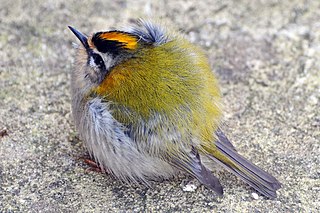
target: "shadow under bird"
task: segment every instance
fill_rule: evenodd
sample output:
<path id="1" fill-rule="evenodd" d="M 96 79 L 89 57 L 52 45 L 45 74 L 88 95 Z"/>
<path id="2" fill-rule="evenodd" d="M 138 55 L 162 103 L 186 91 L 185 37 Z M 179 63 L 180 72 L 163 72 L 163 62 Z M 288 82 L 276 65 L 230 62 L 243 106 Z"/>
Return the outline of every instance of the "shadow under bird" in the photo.
<path id="1" fill-rule="evenodd" d="M 219 127 L 222 114 L 221 97 L 217 81 L 202 50 L 192 44 L 181 36 L 170 31 L 166 28 L 148 21 L 141 20 L 134 25 L 125 30 L 119 30 L 97 32 L 90 36 L 86 36 L 74 28 L 68 26 L 83 45 L 78 48 L 78 55 L 76 65 L 71 77 L 72 99 L 72 111 L 76 127 L 90 154 L 102 169 L 123 181 L 144 183 L 148 185 L 149 180 L 167 179 L 182 171 L 188 173 L 196 178 L 204 185 L 219 195 L 223 195 L 223 189 L 219 181 L 213 174 L 208 163 L 213 161 L 222 166 L 240 178 L 266 197 L 275 198 L 276 192 L 282 185 L 271 175 L 254 165 L 238 153 Z"/>

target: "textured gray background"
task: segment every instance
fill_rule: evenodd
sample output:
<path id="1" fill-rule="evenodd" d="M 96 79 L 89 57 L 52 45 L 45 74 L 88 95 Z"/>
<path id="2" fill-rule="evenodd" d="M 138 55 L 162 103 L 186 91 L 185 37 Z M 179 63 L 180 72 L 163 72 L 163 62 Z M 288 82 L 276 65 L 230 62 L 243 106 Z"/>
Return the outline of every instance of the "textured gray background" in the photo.
<path id="1" fill-rule="evenodd" d="M 320 192 L 320 146 L 320 1 L 265 0 L 257 1 L 146 1 L 97 1 L 89 3 L 80 3 L 76 1 L 9 1 L 0 0 L 0 130 L 7 129 L 8 135 L 0 138 L 0 211 L 13 211 L 17 212 L 34 211 L 59 212 L 92 211 L 97 212 L 154 211 L 167 212 L 180 211 L 205 212 L 216 210 L 223 212 L 286 212 L 290 211 L 319 212 Z M 222 171 L 217 172 L 225 189 L 224 198 L 218 198 L 210 191 L 201 186 L 194 192 L 183 192 L 182 187 L 193 178 L 182 176 L 162 183 L 152 182 L 153 189 L 122 184 L 110 177 L 96 172 L 85 172 L 88 167 L 79 158 L 87 154 L 77 136 L 70 115 L 70 72 L 75 54 L 71 44 L 75 39 L 66 26 L 71 25 L 86 33 L 123 25 L 135 17 L 158 17 L 167 21 L 193 42 L 205 49 L 220 82 L 225 104 L 224 130 L 242 154 L 277 177 L 283 184 L 276 200 L 268 200 L 261 197 L 257 200 L 252 197 L 253 190 L 230 174 Z"/>

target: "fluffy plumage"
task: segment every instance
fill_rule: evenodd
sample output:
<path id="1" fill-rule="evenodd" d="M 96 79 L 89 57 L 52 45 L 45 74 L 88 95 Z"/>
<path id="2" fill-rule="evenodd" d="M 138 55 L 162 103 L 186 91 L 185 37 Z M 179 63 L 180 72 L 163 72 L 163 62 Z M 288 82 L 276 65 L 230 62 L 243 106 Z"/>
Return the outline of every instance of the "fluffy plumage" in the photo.
<path id="1" fill-rule="evenodd" d="M 72 89 L 72 110 L 76 126 L 90 153 L 99 165 L 121 180 L 147 183 L 151 179 L 168 178 L 176 174 L 177 169 L 191 174 L 207 187 L 222 195 L 223 191 L 220 182 L 202 162 L 200 158 L 205 157 L 217 162 L 238 176 L 265 196 L 272 198 L 276 197 L 276 190 L 280 188 L 280 184 L 274 177 L 260 169 L 239 155 L 231 143 L 219 128 L 220 118 L 222 114 L 220 92 L 214 75 L 203 52 L 188 41 L 179 36 L 169 35 L 165 29 L 148 21 L 140 21 L 137 25 L 130 28 L 126 31 L 115 31 L 99 32 L 86 39 L 82 34 L 70 27 L 86 48 L 79 50 L 78 66 L 73 72 L 71 81 Z"/>

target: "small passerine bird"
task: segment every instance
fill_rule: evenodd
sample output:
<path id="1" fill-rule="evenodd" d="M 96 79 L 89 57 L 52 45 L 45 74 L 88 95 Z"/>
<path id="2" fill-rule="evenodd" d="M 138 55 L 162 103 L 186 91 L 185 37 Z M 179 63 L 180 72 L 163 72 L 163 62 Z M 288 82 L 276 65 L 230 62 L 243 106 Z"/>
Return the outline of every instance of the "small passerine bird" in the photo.
<path id="1" fill-rule="evenodd" d="M 166 28 L 148 21 L 140 20 L 134 25 L 123 31 L 116 30 L 97 32 L 90 36 L 86 36 L 74 28 L 69 26 L 70 29 L 80 41 L 83 47 L 78 46 L 78 56 L 76 66 L 72 73 L 71 81 L 72 95 L 72 111 L 75 125 L 90 154 L 102 169 L 123 181 L 143 183 L 147 185 L 149 180 L 167 179 L 175 175 L 179 171 L 183 171 L 195 177 L 204 185 L 220 195 L 224 193 L 219 181 L 213 174 L 207 162 L 214 161 L 233 173 L 266 197 L 275 198 L 277 189 L 281 187 L 279 182 L 271 175 L 256 166 L 241 156 L 223 133 L 219 127 L 222 114 L 221 105 L 221 97 L 216 79 L 202 50 L 195 46 L 178 34 L 169 32 Z"/>

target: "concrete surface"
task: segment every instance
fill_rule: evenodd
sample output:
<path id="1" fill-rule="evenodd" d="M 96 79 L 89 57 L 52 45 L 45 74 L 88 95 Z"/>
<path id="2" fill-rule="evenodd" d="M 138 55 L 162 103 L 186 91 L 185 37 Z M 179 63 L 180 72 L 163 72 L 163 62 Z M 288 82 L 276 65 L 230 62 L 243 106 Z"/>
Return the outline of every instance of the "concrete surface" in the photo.
<path id="1" fill-rule="evenodd" d="M 8 130 L 0 139 L 0 212 L 189 212 L 319 212 L 320 198 L 320 63 L 320 1 L 274 0 L 248 1 L 146 1 L 98 1 L 82 3 L 78 1 L 11 1 L 0 0 L 0 130 Z M 75 38 L 66 26 L 71 25 L 86 33 L 122 25 L 134 18 L 148 16 L 160 17 L 179 29 L 193 42 L 204 48 L 220 81 L 226 107 L 224 130 L 242 154 L 277 177 L 283 184 L 276 200 L 268 200 L 262 197 L 254 199 L 253 190 L 227 172 L 217 172 L 225 190 L 224 198 L 216 198 L 212 192 L 199 185 L 195 192 L 186 192 L 181 189 L 192 178 L 184 176 L 160 183 L 154 182 L 152 189 L 122 184 L 110 177 L 99 173 L 85 171 L 88 167 L 80 158 L 87 153 L 78 137 L 70 117 L 70 73 L 75 54 L 72 44 Z"/>

